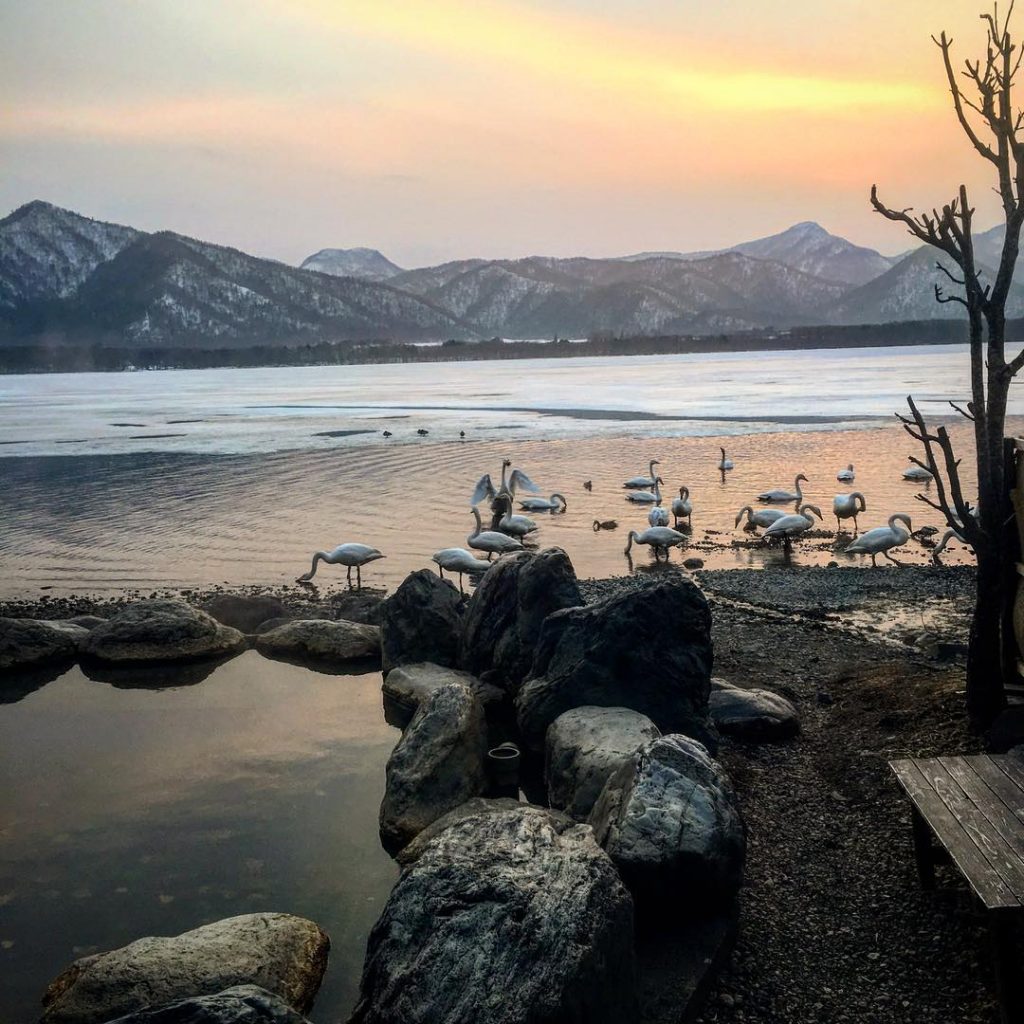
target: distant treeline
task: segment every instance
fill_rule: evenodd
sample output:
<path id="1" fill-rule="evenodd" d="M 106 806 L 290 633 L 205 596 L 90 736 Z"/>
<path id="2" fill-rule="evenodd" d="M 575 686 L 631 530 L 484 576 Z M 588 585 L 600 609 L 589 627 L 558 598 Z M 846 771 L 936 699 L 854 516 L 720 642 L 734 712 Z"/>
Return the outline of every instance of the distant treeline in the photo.
<path id="1" fill-rule="evenodd" d="M 126 347 L 108 342 L 72 345 L 45 342 L 0 346 L 0 373 L 114 371 L 138 369 L 337 365 L 602 356 L 668 355 L 674 354 L 963 343 L 966 339 L 966 326 L 962 321 L 940 320 L 852 326 L 817 326 L 778 331 L 768 329 L 707 336 L 626 336 L 596 333 L 584 341 L 533 342 L 492 340 L 477 342 L 450 340 L 440 345 L 426 346 L 387 342 L 355 343 L 349 341 L 302 343 L 223 348 Z M 1024 337 L 1024 321 L 1013 321 L 1011 336 Z"/>

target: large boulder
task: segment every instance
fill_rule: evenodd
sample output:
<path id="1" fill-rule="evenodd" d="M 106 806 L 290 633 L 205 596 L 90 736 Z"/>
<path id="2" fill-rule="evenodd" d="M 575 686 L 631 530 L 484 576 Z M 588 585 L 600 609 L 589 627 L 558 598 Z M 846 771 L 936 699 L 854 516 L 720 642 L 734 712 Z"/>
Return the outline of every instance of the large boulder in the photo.
<path id="1" fill-rule="evenodd" d="M 236 653 L 246 646 L 246 639 L 241 632 L 218 622 L 206 613 L 178 600 L 163 599 L 137 602 L 126 607 L 104 623 L 93 628 L 84 639 L 81 648 L 82 656 L 106 664 L 133 664 L 218 658 Z"/>
<path id="2" fill-rule="evenodd" d="M 147 937 L 115 950 L 89 956 L 73 962 L 48 987 L 43 997 L 42 1024 L 99 1024 L 130 1013 L 189 997 L 213 995 L 238 985 L 259 985 L 302 1014 L 311 1007 L 327 965 L 329 938 L 314 922 L 287 914 L 256 913 L 221 920 L 175 937 Z"/>
<path id="3" fill-rule="evenodd" d="M 544 620 L 555 611 L 582 605 L 583 600 L 571 561 L 562 549 L 554 547 L 538 552 L 521 551 L 504 557 L 482 577 L 470 601 L 463 625 L 460 647 L 462 666 L 477 675 L 486 675 L 514 693 L 529 672 Z"/>
<path id="4" fill-rule="evenodd" d="M 379 816 L 381 842 L 389 852 L 396 853 L 405 846 L 421 831 L 442 815 L 469 799 L 483 793 L 486 787 L 485 766 L 487 739 L 483 707 L 471 689 L 459 683 L 452 683 L 436 689 L 421 703 L 388 760 L 386 771 L 386 788 Z"/>
<path id="5" fill-rule="evenodd" d="M 411 864 L 418 859 L 437 835 L 454 824 L 467 818 L 482 814 L 520 809 L 523 805 L 519 800 L 511 797 L 474 797 L 438 818 L 423 830 L 406 846 L 397 853 L 395 860 L 401 865 Z M 549 812 L 555 815 L 559 812 Z"/>
<path id="6" fill-rule="evenodd" d="M 579 821 L 586 821 L 609 777 L 631 758 L 638 748 L 661 735 L 656 725 L 647 717 L 631 709 L 585 706 L 562 713 L 548 728 L 545 747 L 545 774 L 549 804 Z"/>
<path id="7" fill-rule="evenodd" d="M 783 740 L 791 738 L 799 732 L 799 716 L 794 706 L 782 696 L 766 689 L 744 689 L 716 680 L 709 701 L 709 711 L 711 719 L 720 733 L 740 739 L 754 742 Z"/>
<path id="8" fill-rule="evenodd" d="M 455 586 L 425 568 L 408 575 L 393 595 L 384 602 L 380 620 L 383 670 L 386 674 L 397 665 L 426 662 L 448 667 L 458 667 L 458 648 L 461 625 L 461 597 Z"/>
<path id="9" fill-rule="evenodd" d="M 162 1006 L 134 1011 L 108 1024 L 309 1024 L 308 1020 L 277 996 L 257 986 L 243 985 L 232 987 L 214 995 L 188 997 Z"/>
<path id="10" fill-rule="evenodd" d="M 259 634 L 255 641 L 255 648 L 267 658 L 334 663 L 379 657 L 380 651 L 380 629 L 376 626 L 338 620 L 297 619 L 282 624 L 271 630 Z"/>
<path id="11" fill-rule="evenodd" d="M 516 696 L 517 719 L 526 745 L 540 751 L 549 725 L 565 711 L 586 705 L 630 708 L 649 717 L 663 733 L 680 732 L 714 744 L 706 714 L 713 658 L 710 613 L 704 594 L 688 579 L 676 577 L 608 598 L 588 606 L 555 612 L 543 622 L 531 674 Z"/>
<path id="12" fill-rule="evenodd" d="M 88 630 L 80 626 L 33 619 L 0 617 L 0 671 L 40 668 L 74 660 L 82 642 L 89 634 Z"/>
<path id="13" fill-rule="evenodd" d="M 260 624 L 270 619 L 291 617 L 284 603 L 278 598 L 268 595 L 240 595 L 224 593 L 215 595 L 202 604 L 201 608 L 220 623 L 248 634 L 255 633 Z"/>
<path id="14" fill-rule="evenodd" d="M 620 1024 L 637 1019 L 632 903 L 610 860 L 596 844 L 590 829 L 526 804 L 520 808 L 470 816 L 443 830 L 402 874 L 368 940 L 359 1000 L 348 1024 L 584 1024 Z"/>
<path id="15" fill-rule="evenodd" d="M 745 851 L 745 831 L 731 783 L 723 770 L 700 743 L 681 735 L 665 735 L 644 745 L 609 779 L 589 818 L 598 842 L 608 852 L 634 897 L 639 915 L 693 914 L 731 900 L 741 883 Z"/>
<path id="16" fill-rule="evenodd" d="M 488 718 L 498 714 L 497 707 L 505 702 L 505 692 L 492 685 L 484 683 L 470 673 L 429 663 L 403 665 L 392 669 L 384 678 L 382 690 L 386 705 L 391 713 L 388 720 L 404 729 L 418 708 L 434 691 L 448 685 L 462 685 L 475 694 L 482 703 Z"/>

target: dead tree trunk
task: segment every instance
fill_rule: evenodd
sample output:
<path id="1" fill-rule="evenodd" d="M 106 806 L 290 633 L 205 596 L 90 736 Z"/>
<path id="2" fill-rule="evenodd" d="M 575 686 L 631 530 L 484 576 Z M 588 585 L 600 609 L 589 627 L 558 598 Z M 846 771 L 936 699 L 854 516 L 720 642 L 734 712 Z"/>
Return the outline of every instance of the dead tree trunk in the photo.
<path id="1" fill-rule="evenodd" d="M 944 426 L 932 432 L 911 398 L 911 418 L 901 417 L 909 433 L 923 445 L 924 460 L 913 460 L 931 471 L 936 485 L 936 501 L 919 494 L 919 499 L 937 509 L 974 549 L 978 560 L 976 604 L 970 632 L 966 686 L 968 711 L 973 725 L 984 728 L 1005 705 L 1004 682 L 1008 673 L 1004 612 L 1013 595 L 1014 582 L 1010 574 L 1017 552 L 1005 526 L 1010 510 L 1004 449 L 1006 408 L 1010 383 L 1024 364 L 1024 350 L 1006 362 L 1006 307 L 1016 267 L 1024 210 L 1024 111 L 1014 107 L 1014 83 L 1023 55 L 1009 32 L 1013 4 L 1001 22 L 997 10 L 982 16 L 987 36 L 983 58 L 965 62 L 959 76 L 953 68 L 950 39 L 943 33 L 934 40 L 940 51 L 958 125 L 979 155 L 993 166 L 1004 217 L 1004 238 L 996 272 L 976 263 L 972 230 L 973 212 L 964 185 L 949 204 L 928 214 L 890 208 L 880 202 L 875 185 L 871 191 L 871 206 L 887 219 L 904 224 L 913 236 L 941 253 L 936 267 L 960 290 L 948 295 L 936 284 L 936 301 L 963 305 L 969 326 L 971 398 L 966 408 L 950 403 L 973 424 L 978 483 L 978 505 L 971 507 L 963 496 L 957 459 Z"/>

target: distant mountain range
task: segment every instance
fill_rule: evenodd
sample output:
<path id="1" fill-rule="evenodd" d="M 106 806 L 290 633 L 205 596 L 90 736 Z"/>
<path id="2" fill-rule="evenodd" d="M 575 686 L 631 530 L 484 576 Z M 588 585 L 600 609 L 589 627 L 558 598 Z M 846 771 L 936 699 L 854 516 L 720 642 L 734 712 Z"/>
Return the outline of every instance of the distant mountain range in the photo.
<path id="1" fill-rule="evenodd" d="M 895 259 L 853 244 L 808 221 L 780 233 L 717 251 L 640 253 L 613 259 L 531 257 L 513 260 L 467 259 L 419 269 L 402 269 L 375 249 L 322 249 L 295 267 L 169 232 L 151 233 L 94 220 L 37 200 L 0 219 L 0 342 L 7 345 L 103 343 L 123 347 L 237 346 L 349 341 L 580 337 L 601 332 L 624 335 L 707 335 L 755 329 L 842 324 L 864 324 L 959 317 L 963 308 L 934 302 L 934 283 L 948 283 L 935 267 L 935 254 L 922 248 Z M 981 261 L 991 266 L 998 258 L 1000 230 L 977 235 L 976 246 Z M 1024 285 L 1014 285 L 1008 315 L 1024 315 Z"/>

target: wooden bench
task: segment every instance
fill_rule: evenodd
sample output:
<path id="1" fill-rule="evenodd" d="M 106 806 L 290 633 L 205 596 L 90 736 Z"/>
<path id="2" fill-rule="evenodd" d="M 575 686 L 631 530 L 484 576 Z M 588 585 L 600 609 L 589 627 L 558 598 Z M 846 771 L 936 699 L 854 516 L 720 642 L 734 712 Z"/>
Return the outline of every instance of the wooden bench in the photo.
<path id="1" fill-rule="evenodd" d="M 1024 911 L 1024 761 L 1008 756 L 978 756 L 896 760 L 889 764 L 911 802 L 914 850 L 922 887 L 935 888 L 935 863 L 947 857 L 958 867 L 987 913 L 994 949 L 996 981 L 1004 1024 L 1024 1023 L 1024 1004 L 1014 933 Z"/>

